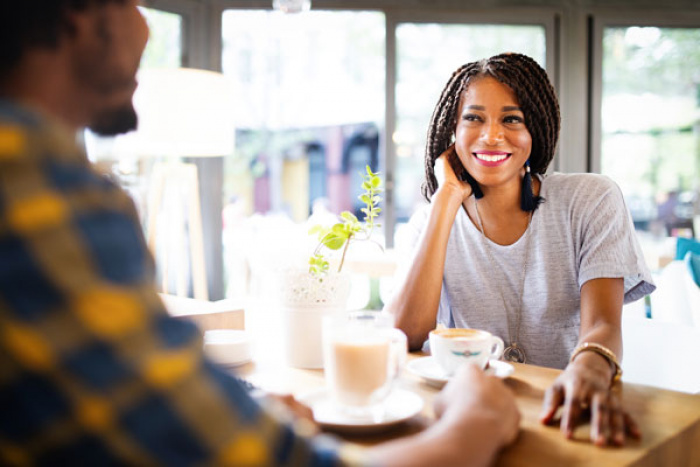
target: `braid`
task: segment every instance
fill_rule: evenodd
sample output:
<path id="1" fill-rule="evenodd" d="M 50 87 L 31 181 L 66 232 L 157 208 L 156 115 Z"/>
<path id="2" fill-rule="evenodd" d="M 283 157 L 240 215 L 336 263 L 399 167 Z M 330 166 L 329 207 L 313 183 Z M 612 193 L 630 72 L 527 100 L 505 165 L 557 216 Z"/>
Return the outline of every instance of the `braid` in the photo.
<path id="1" fill-rule="evenodd" d="M 470 77 L 478 73 L 480 65 L 477 61 L 462 66 L 453 73 L 442 92 L 432 115 L 428 129 L 426 147 L 425 166 L 426 180 L 421 188 L 422 193 L 428 200 L 437 189 L 438 185 L 434 172 L 434 166 L 436 159 L 451 145 L 456 121 L 456 115 L 462 93 L 466 88 Z"/>
<path id="2" fill-rule="evenodd" d="M 488 76 L 495 78 L 512 89 L 525 116 L 525 123 L 532 138 L 532 149 L 529 161 L 533 173 L 544 174 L 553 159 L 560 129 L 560 115 L 559 106 L 555 91 L 544 69 L 533 58 L 517 53 L 504 53 L 481 61 L 468 63 L 454 72 L 443 90 L 430 122 L 427 137 L 425 161 L 426 180 L 422 187 L 422 194 L 429 200 L 438 187 L 434 172 L 435 161 L 449 146 L 452 142 L 461 95 L 468 87 L 470 81 L 477 77 Z M 535 209 L 541 200 L 537 196 L 534 200 Z M 480 190 L 474 189 L 475 195 L 480 196 Z"/>
<path id="3" fill-rule="evenodd" d="M 560 128 L 560 115 L 559 106 L 554 89 L 545 71 L 530 57 L 520 54 L 502 54 L 491 58 L 488 62 L 493 63 L 493 73 L 488 74 L 510 87 L 514 92 L 526 118 L 526 125 L 532 137 L 533 143 L 531 157 L 532 172 L 543 174 L 553 159 Z"/>

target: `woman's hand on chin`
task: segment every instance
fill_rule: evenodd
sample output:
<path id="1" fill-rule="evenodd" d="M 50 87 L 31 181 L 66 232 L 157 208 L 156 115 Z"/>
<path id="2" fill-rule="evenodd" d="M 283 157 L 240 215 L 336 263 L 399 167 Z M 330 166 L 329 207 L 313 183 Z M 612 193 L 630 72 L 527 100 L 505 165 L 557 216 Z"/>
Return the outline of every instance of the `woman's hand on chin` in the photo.
<path id="1" fill-rule="evenodd" d="M 454 144 L 452 144 L 435 160 L 434 173 L 438 182 L 438 192 L 446 192 L 453 196 L 458 196 L 460 200 L 460 204 L 472 195 L 472 191 L 471 186 L 466 182 L 459 179 L 455 171 L 455 168 L 462 170 L 458 157 L 455 151 Z"/>

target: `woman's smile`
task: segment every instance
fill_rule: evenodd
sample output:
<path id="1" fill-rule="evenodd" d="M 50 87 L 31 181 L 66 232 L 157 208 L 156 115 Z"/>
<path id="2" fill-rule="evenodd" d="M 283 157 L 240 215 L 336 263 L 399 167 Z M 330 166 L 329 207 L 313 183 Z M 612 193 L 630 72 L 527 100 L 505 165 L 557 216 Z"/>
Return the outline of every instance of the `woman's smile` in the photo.
<path id="1" fill-rule="evenodd" d="M 503 164 L 510 158 L 511 154 L 506 152 L 496 151 L 489 151 L 486 150 L 482 151 L 478 151 L 473 153 L 473 155 L 476 159 L 477 163 L 487 167 L 496 167 Z"/>

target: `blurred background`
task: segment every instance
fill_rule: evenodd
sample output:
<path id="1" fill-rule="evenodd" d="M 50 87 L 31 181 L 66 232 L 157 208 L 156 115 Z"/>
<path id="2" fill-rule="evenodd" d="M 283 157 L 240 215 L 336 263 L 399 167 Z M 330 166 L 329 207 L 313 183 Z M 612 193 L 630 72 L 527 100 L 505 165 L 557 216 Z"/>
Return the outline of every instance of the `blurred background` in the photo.
<path id="1" fill-rule="evenodd" d="M 283 265 L 299 263 L 314 247 L 307 234 L 309 224 L 331 222 L 342 209 L 359 214 L 360 175 L 366 165 L 381 173 L 385 183 L 381 228 L 375 234 L 387 251 L 364 245 L 353 248 L 358 270 L 362 265 L 383 271 L 361 299 L 381 307 L 380 285 L 392 272 L 394 236 L 420 204 L 425 136 L 431 112 L 448 77 L 459 65 L 508 50 L 529 54 L 548 71 L 561 100 L 563 122 L 558 154 L 551 170 L 566 172 L 598 172 L 609 176 L 621 186 L 650 267 L 656 271 L 673 258 L 676 238 L 700 236 L 700 3 L 680 0 L 654 1 L 410 1 L 313 0 L 310 10 L 294 14 L 274 11 L 271 0 L 151 0 L 143 10 L 152 32 L 142 65 L 143 83 L 150 70 L 204 69 L 221 73 L 222 85 L 213 97 L 204 96 L 213 85 L 183 84 L 176 94 L 190 94 L 207 108 L 226 102 L 216 113 L 181 107 L 195 122 L 176 132 L 184 138 L 194 125 L 223 126 L 226 141 L 216 148 L 179 143 L 186 151 L 104 139 L 85 135 L 89 156 L 130 191 L 139 206 L 149 238 L 153 239 L 164 289 L 172 286 L 192 297 L 202 274 L 208 300 L 264 296 L 269 273 Z M 174 161 L 194 168 L 187 176 L 166 170 Z M 187 272 L 183 278 L 166 272 L 170 269 Z"/>

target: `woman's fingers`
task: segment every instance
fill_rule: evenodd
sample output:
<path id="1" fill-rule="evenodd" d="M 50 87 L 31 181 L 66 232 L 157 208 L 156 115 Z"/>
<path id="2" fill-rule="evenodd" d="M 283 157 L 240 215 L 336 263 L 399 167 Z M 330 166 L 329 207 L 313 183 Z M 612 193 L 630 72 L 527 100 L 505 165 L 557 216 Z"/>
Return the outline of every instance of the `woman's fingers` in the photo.
<path id="1" fill-rule="evenodd" d="M 452 162 L 454 151 L 454 145 L 451 145 L 435 160 L 434 171 L 439 186 L 444 185 L 446 181 L 456 180 L 456 176 L 453 169 Z"/>
<path id="2" fill-rule="evenodd" d="M 610 429 L 611 413 L 610 415 L 611 406 L 609 399 L 608 393 L 597 392 L 592 399 L 593 403 L 592 408 L 591 431 L 591 439 L 596 445 L 601 446 L 608 444 Z"/>
<path id="3" fill-rule="evenodd" d="M 581 418 L 582 413 L 589 408 L 588 399 L 585 394 L 574 391 L 573 387 L 569 387 L 566 392 L 560 427 L 561 430 L 569 440 L 573 437 L 574 430 Z"/>
<path id="4" fill-rule="evenodd" d="M 624 414 L 621 406 L 617 398 L 613 396 L 617 402 L 616 407 L 612 408 L 609 414 L 610 430 L 610 441 L 617 446 L 622 446 L 625 441 L 625 433 Z"/>
<path id="5" fill-rule="evenodd" d="M 591 429 L 591 436 L 594 443 L 599 446 L 610 445 L 622 446 L 625 442 L 626 434 L 635 439 L 639 439 L 641 435 L 637 425 L 633 418 L 623 410 L 619 397 L 612 390 L 605 393 L 601 392 L 594 394 L 593 399 Z"/>
<path id="6" fill-rule="evenodd" d="M 557 411 L 561 406 L 561 418 L 558 422 L 561 432 L 569 439 L 573 438 L 576 426 L 586 422 L 590 410 L 590 430 L 591 442 L 599 446 L 613 445 L 620 446 L 624 444 L 626 435 L 638 439 L 641 435 L 638 426 L 632 417 L 623 410 L 621 398 L 615 390 L 596 378 L 592 378 L 593 374 L 587 374 L 579 375 L 580 369 L 568 367 L 546 391 L 540 416 L 540 421 L 545 424 L 554 424 Z"/>
<path id="7" fill-rule="evenodd" d="M 549 424 L 551 423 L 558 408 L 564 402 L 564 390 L 562 386 L 558 384 L 551 385 L 545 393 L 540 419 L 541 423 L 545 424 Z"/>
<path id="8" fill-rule="evenodd" d="M 623 412 L 623 416 L 626 434 L 635 439 L 641 439 L 641 432 L 635 420 L 627 412 Z"/>

